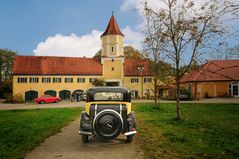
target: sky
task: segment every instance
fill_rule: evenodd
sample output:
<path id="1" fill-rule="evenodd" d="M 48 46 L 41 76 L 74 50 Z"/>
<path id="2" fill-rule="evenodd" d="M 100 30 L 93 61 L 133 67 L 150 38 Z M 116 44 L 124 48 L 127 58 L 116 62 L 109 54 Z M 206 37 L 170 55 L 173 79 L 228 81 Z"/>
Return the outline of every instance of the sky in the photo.
<path id="1" fill-rule="evenodd" d="M 124 41 L 124 45 L 131 45 L 137 49 L 142 50 L 142 41 L 144 38 L 143 30 L 144 20 L 142 12 L 143 8 L 144 0 L 0 0 L 0 48 L 16 51 L 21 55 L 31 55 L 54 56 L 92 57 L 101 47 L 101 43 L 100 36 L 105 29 L 111 16 L 113 11 L 118 24 L 125 36 Z M 159 9 L 160 5 L 157 0 L 148 0 L 148 5 Z"/>
<path id="2" fill-rule="evenodd" d="M 55 0 L 0 0 L 0 17 L 1 21 L 0 32 L 0 48 L 4 48 L 16 51 L 21 55 L 42 55 L 65 56 L 82 56 L 91 57 L 99 50 L 101 45 L 100 36 L 105 29 L 114 10 L 114 15 L 122 32 L 125 34 L 124 44 L 133 46 L 136 48 L 140 49 L 141 41 L 143 37 L 142 29 L 138 29 L 138 25 L 142 22 L 142 19 L 138 12 L 134 3 L 128 3 L 132 0 L 127 1 L 113 0 Z"/>

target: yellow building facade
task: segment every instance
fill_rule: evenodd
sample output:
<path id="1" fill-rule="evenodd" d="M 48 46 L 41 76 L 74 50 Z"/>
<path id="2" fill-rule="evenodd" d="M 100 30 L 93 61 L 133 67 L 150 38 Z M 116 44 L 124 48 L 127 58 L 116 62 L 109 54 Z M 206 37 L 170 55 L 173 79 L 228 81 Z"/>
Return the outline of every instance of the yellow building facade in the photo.
<path id="1" fill-rule="evenodd" d="M 203 65 L 199 68 L 183 76 L 181 80 L 181 87 L 188 89 L 191 93 L 192 98 L 197 99 L 203 98 L 224 97 L 239 97 L 239 60 L 211 60 L 213 61 L 209 61 Z"/>
<path id="2" fill-rule="evenodd" d="M 153 86 L 152 82 L 153 78 L 150 71 L 149 61 L 145 60 L 140 61 L 140 62 L 133 59 L 125 59 L 124 56 L 123 40 L 124 36 L 122 32 L 121 33 L 113 14 L 105 31 L 101 36 L 102 45 L 101 52 L 101 60 L 90 58 L 57 57 L 41 56 L 18 56 L 16 57 L 13 69 L 13 96 L 18 95 L 22 96 L 25 101 L 30 101 L 42 95 L 47 94 L 60 97 L 63 99 L 70 99 L 72 94 L 78 91 L 82 92 L 86 92 L 88 88 L 93 87 L 92 83 L 97 77 L 105 80 L 107 86 L 122 86 L 127 87 L 132 90 L 132 93 L 135 98 L 149 98 L 154 95 L 152 90 Z"/>

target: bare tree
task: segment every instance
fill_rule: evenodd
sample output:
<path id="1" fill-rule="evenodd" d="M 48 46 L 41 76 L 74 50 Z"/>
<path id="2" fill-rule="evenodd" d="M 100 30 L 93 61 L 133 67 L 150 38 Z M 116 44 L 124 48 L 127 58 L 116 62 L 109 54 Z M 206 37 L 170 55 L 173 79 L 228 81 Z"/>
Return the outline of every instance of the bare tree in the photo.
<path id="1" fill-rule="evenodd" d="M 216 47 L 212 49 L 212 51 L 210 52 L 212 56 L 211 56 L 213 60 L 224 60 L 239 59 L 239 46 L 238 44 L 233 47 L 230 47 L 228 43 L 229 42 L 222 41 L 224 42 L 218 42 L 220 43 L 216 44 Z"/>
<path id="2" fill-rule="evenodd" d="M 144 42 L 148 56 L 152 58 L 155 62 L 160 60 L 169 62 L 172 65 L 173 69 L 166 69 L 174 79 L 176 84 L 176 109 L 177 119 L 181 120 L 180 107 L 180 80 L 184 74 L 188 71 L 192 64 L 208 50 L 213 41 L 227 31 L 222 22 L 225 16 L 229 14 L 237 18 L 237 14 L 231 14 L 237 11 L 239 7 L 228 0 L 210 0 L 206 1 L 184 0 L 159 0 L 159 3 L 162 3 L 162 8 L 157 10 L 150 8 L 145 2 L 145 18 L 146 16 L 145 38 Z M 165 67 L 163 64 L 161 67 Z"/>

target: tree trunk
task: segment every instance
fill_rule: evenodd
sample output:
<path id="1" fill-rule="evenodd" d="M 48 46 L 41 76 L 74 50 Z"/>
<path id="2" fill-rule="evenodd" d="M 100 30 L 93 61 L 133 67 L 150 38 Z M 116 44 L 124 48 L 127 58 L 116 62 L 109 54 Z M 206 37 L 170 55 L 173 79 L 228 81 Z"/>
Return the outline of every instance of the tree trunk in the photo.
<path id="1" fill-rule="evenodd" d="M 154 106 L 158 106 L 158 102 L 157 98 L 158 92 L 157 84 L 157 80 L 158 79 L 154 78 Z"/>
<path id="2" fill-rule="evenodd" d="M 179 99 L 180 95 L 180 84 L 178 79 L 176 82 L 176 111 L 177 117 L 176 118 L 177 120 L 181 120 L 180 107 L 180 97 Z"/>
<path id="3" fill-rule="evenodd" d="M 156 84 L 157 80 L 155 77 L 154 82 L 154 105 L 157 106 L 157 82 Z"/>

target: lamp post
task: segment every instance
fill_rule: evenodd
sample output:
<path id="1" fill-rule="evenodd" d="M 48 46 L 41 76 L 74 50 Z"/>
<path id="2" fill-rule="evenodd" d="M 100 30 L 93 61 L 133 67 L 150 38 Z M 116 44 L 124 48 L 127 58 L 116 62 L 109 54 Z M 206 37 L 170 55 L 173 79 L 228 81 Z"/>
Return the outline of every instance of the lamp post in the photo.
<path id="1" fill-rule="evenodd" d="M 143 89 L 143 76 L 144 66 L 139 66 L 138 69 L 139 73 L 140 71 L 141 79 L 141 97 L 143 100 L 143 92 L 144 94 Z"/>

